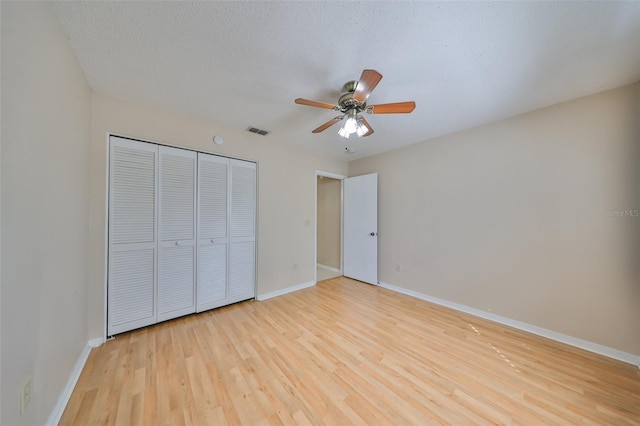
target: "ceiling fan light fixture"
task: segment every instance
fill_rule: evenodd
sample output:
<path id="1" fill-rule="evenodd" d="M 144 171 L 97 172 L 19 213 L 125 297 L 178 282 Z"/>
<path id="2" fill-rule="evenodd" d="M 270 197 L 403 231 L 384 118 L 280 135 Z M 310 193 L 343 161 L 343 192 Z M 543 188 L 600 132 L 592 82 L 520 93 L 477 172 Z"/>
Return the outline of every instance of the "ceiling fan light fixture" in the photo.
<path id="1" fill-rule="evenodd" d="M 357 111 L 354 110 L 347 112 L 348 116 L 343 125 L 338 132 L 339 135 L 343 137 L 348 139 L 350 135 L 355 134 L 361 137 L 360 130 L 361 123 L 357 115 Z M 362 134 L 366 133 L 367 130 Z"/>
<path id="2" fill-rule="evenodd" d="M 362 137 L 370 132 L 370 128 L 364 123 L 362 119 L 357 116 L 357 113 L 350 113 L 350 116 L 346 120 L 343 126 L 339 129 L 338 133 L 340 136 L 348 139 L 351 135 L 355 134 L 359 137 Z"/>
<path id="3" fill-rule="evenodd" d="M 368 133 L 371 130 L 360 120 L 359 120 L 357 125 L 356 134 L 359 136 L 357 137 L 361 137 Z"/>
<path id="4" fill-rule="evenodd" d="M 358 127 L 357 114 L 352 114 L 354 115 L 349 116 L 346 121 L 343 127 L 347 133 L 352 134 L 356 132 Z"/>

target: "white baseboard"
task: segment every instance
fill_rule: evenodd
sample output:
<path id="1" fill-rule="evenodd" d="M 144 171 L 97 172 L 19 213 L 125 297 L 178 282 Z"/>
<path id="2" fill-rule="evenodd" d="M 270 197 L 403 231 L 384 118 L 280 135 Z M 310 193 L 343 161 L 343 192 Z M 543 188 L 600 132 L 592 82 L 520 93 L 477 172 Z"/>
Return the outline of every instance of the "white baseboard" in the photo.
<path id="1" fill-rule="evenodd" d="M 66 385 L 62 392 L 59 396 L 57 402 L 49 416 L 45 424 L 45 425 L 50 426 L 58 425 L 71 396 L 77 382 L 80 376 L 91 351 L 91 349 L 99 346 L 104 342 L 104 338 L 95 338 L 88 341 L 86 345 L 80 354 L 78 359 L 70 375 Z"/>
<path id="2" fill-rule="evenodd" d="M 102 337 L 98 337 L 96 338 L 90 339 L 88 342 L 88 346 L 91 348 L 95 348 L 101 346 L 104 342 L 105 344 L 105 339 Z"/>
<path id="3" fill-rule="evenodd" d="M 255 298 L 259 301 L 262 301 L 289 293 L 311 287 L 315 285 L 315 281 L 310 281 L 308 282 L 278 290 L 259 295 Z"/>
<path id="4" fill-rule="evenodd" d="M 515 328 L 579 348 L 628 363 L 640 367 L 640 355 L 635 355 L 602 345 L 567 335 L 519 321 L 504 317 L 443 299 L 438 298 L 383 282 L 379 282 L 379 286 L 394 291 L 443 306 Z"/>
<path id="5" fill-rule="evenodd" d="M 323 269 L 331 271 L 337 273 L 342 273 L 342 271 L 341 269 L 326 265 L 318 263 L 317 262 L 317 267 Z"/>

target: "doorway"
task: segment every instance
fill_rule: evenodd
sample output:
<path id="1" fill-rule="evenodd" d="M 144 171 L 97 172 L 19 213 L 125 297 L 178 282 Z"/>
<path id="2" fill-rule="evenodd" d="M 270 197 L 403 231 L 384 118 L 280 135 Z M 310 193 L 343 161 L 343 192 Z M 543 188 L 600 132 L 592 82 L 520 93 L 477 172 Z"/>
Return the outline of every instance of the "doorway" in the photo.
<path id="1" fill-rule="evenodd" d="M 316 282 L 321 281 L 342 275 L 342 180 L 341 176 L 316 171 Z"/>

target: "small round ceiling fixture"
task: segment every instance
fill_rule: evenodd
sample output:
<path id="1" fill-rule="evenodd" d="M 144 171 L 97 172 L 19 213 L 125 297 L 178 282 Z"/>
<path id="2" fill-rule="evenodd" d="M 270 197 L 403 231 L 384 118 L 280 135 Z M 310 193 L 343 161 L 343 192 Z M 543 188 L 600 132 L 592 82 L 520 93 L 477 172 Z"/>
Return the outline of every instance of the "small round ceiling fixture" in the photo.
<path id="1" fill-rule="evenodd" d="M 222 137 L 217 135 L 213 137 L 213 142 L 218 145 L 224 144 L 223 143 L 224 141 Z"/>

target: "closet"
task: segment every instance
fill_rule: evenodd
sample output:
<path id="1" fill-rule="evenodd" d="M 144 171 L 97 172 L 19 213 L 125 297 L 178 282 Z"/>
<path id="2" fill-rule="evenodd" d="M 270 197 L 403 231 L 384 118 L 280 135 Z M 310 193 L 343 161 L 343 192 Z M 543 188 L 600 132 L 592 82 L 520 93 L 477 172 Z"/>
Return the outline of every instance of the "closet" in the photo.
<path id="1" fill-rule="evenodd" d="M 255 294 L 256 163 L 112 136 L 110 140 L 109 188 L 107 308 L 107 335 L 113 335 L 192 313 L 198 312 L 253 298 Z"/>

